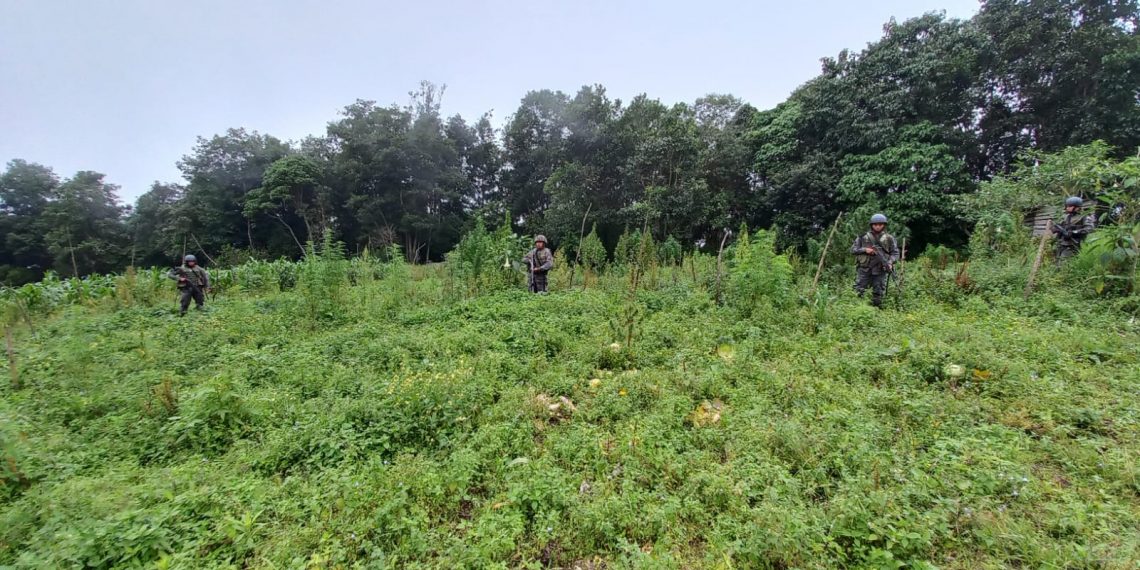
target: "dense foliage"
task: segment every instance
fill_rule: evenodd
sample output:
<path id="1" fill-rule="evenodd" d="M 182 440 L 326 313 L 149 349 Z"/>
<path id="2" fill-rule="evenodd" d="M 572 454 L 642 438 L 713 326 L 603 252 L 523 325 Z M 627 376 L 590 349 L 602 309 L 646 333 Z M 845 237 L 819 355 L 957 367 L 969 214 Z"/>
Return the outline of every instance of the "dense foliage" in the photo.
<path id="1" fill-rule="evenodd" d="M 857 53 L 847 51 L 823 60 L 822 72 L 773 109 L 760 111 L 731 95 L 709 95 L 691 103 L 665 104 L 644 94 L 624 102 L 610 98 L 603 86 L 586 86 L 573 95 L 544 89 L 527 93 L 499 133 L 488 114 L 473 122 L 440 114 L 443 89 L 424 82 L 405 107 L 360 100 L 346 107 L 323 133 L 292 144 L 268 135 L 236 129 L 200 140 L 180 162 L 183 184 L 156 183 L 128 212 L 98 173 L 81 172 L 63 182 L 48 168 L 16 159 L 0 178 L 0 282 L 15 284 L 36 280 L 49 270 L 71 276 L 168 262 L 191 250 L 229 264 L 251 258 L 302 257 L 306 240 L 319 241 L 326 228 L 354 254 L 400 246 L 410 261 L 440 260 L 480 218 L 493 231 L 509 211 L 520 234 L 546 233 L 555 245 L 577 246 L 585 220 L 610 251 L 626 227 L 648 231 L 659 241 L 713 247 L 730 227 L 779 228 L 781 244 L 803 247 L 841 212 L 882 210 L 910 228 L 914 252 L 932 244 L 964 247 L 974 220 L 955 209 L 956 199 L 1009 169 L 1024 151 L 1050 152 L 1103 139 L 1116 159 L 1132 154 L 1140 144 L 1140 11 L 1135 0 L 985 0 L 976 16 L 964 21 L 933 14 L 885 25 L 882 38 Z"/>
<path id="2" fill-rule="evenodd" d="M 297 262 L 252 262 L 214 273 L 218 291 L 205 312 L 178 318 L 171 283 L 157 270 L 85 279 L 56 279 L 2 291 L 0 315 L 13 335 L 11 381 L 0 386 L 0 566 L 18 568 L 655 567 L 881 568 L 1130 567 L 1140 558 L 1140 412 L 1135 395 L 1140 381 L 1140 306 L 1136 296 L 1094 297 L 1082 269 L 1095 253 L 1039 275 L 1036 293 L 1021 299 L 1035 246 L 1024 228 L 999 251 L 961 263 L 939 249 L 907 264 L 905 292 L 892 291 L 886 311 L 875 310 L 850 294 L 851 264 L 831 265 L 815 295 L 806 298 L 816 263 L 777 252 L 772 232 L 741 230 L 722 256 L 689 253 L 680 264 L 666 263 L 651 235 L 630 231 L 623 265 L 586 261 L 593 275 L 587 288 L 561 264 L 549 297 L 523 293 L 523 274 L 503 257 L 526 244 L 507 232 L 475 227 L 441 265 L 407 265 L 399 250 L 349 259 L 327 238 Z"/>

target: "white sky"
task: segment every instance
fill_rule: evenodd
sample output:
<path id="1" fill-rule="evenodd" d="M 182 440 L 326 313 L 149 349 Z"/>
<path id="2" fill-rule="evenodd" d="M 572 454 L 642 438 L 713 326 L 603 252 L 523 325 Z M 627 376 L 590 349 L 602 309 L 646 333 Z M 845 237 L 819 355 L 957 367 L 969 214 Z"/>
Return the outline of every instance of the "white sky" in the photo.
<path id="1" fill-rule="evenodd" d="M 120 196 L 130 203 L 155 181 L 182 181 L 174 162 L 190 150 L 197 136 L 209 136 L 239 126 L 293 140 L 321 132 L 342 107 L 359 98 L 403 105 L 422 78 L 447 86 L 442 111 L 472 120 L 492 109 L 500 126 L 528 90 L 547 88 L 574 93 L 581 85 L 601 83 L 612 97 L 627 101 L 642 92 L 671 104 L 715 92 L 735 94 L 761 109 L 770 108 L 819 71 L 819 59 L 847 48 L 859 50 L 880 37 L 882 26 L 892 15 L 901 20 L 934 10 L 965 19 L 977 12 L 978 0 L 663 1 L 583 0 L 559 2 L 524 0 L 394 2 L 315 0 L 0 0 L 0 162 L 21 158 L 50 166 L 63 178 L 79 170 L 98 170 L 121 187 Z"/>

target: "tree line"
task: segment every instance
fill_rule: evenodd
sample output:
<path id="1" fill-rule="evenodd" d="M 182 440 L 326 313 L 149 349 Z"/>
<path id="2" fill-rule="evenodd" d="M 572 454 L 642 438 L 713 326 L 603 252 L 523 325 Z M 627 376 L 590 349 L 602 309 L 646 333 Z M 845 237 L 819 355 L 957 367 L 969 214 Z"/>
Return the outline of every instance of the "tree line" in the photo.
<path id="1" fill-rule="evenodd" d="M 821 72 L 772 109 L 759 110 L 733 95 L 712 94 L 691 103 L 668 104 L 643 94 L 626 102 L 610 97 L 602 85 L 584 86 L 575 94 L 543 90 L 528 92 L 500 131 L 487 114 L 474 121 L 441 114 L 443 88 L 424 81 L 403 106 L 359 100 L 345 107 L 324 133 L 293 142 L 238 128 L 202 139 L 178 162 L 182 183 L 157 182 L 130 207 L 122 205 L 101 173 L 82 171 L 65 180 L 43 165 L 13 159 L 0 178 L 0 282 L 12 284 L 38 279 L 48 269 L 67 275 L 119 270 L 128 265 L 165 265 L 185 252 L 203 253 L 222 262 L 258 257 L 298 257 L 327 231 L 353 251 L 399 245 L 411 261 L 440 260 L 479 219 L 492 229 L 510 219 L 516 232 L 546 234 L 553 244 L 574 247 L 587 221 L 610 251 L 628 227 L 694 247 L 715 247 L 729 227 L 778 227 L 783 247 L 801 247 L 842 212 L 882 210 L 907 232 L 915 251 L 929 244 L 962 246 L 972 228 L 956 197 L 973 193 L 981 182 L 1010 171 L 1025 151 L 1049 152 L 1102 139 L 1122 156 L 1140 147 L 1140 9 L 1136 0 L 985 0 L 974 18 L 963 20 L 932 14 L 884 25 L 882 38 L 858 52 L 845 50 L 821 61 Z"/>

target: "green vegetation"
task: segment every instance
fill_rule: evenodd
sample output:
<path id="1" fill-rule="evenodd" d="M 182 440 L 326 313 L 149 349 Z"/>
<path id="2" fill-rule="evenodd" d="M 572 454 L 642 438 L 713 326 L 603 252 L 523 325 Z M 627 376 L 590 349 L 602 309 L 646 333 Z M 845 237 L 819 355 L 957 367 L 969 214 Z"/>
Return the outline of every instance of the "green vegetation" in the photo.
<path id="1" fill-rule="evenodd" d="M 358 99 L 344 108 L 323 130 L 292 144 L 267 134 L 235 129 L 200 138 L 178 163 L 183 181 L 155 183 L 128 212 L 100 173 L 81 172 L 63 180 L 46 166 L 13 159 L 0 174 L 0 283 L 14 285 L 38 280 L 48 271 L 75 276 L 169 263 L 189 252 L 228 266 L 251 259 L 301 258 L 306 240 L 320 241 L 326 229 L 352 253 L 400 246 L 410 262 L 440 261 L 480 219 L 494 232 L 509 211 L 519 235 L 546 234 L 555 248 L 575 252 L 584 231 L 596 226 L 596 237 L 612 252 L 624 229 L 650 231 L 658 244 L 715 247 L 728 229 L 780 227 L 779 243 L 802 251 L 840 212 L 881 211 L 909 228 L 912 253 L 937 244 L 962 250 L 973 230 L 956 204 L 984 184 L 1005 173 L 1027 152 L 1051 153 L 1104 140 L 1107 158 L 1132 157 L 1140 145 L 1140 9 L 1137 0 L 982 0 L 976 16 L 964 21 L 935 13 L 885 23 L 881 37 L 862 48 L 823 57 L 820 72 L 771 109 L 757 109 L 738 95 L 710 94 L 692 101 L 662 101 L 647 93 L 617 100 L 601 85 L 587 85 L 572 93 L 541 88 L 521 94 L 518 107 L 504 117 L 447 117 L 441 105 L 444 88 L 424 81 L 405 106 Z M 708 54 L 748 62 L 755 54 Z"/>
<path id="2" fill-rule="evenodd" d="M 1091 298 L 1077 269 L 1044 273 L 1034 297 L 1020 299 L 1034 243 L 1024 237 L 1021 250 L 960 263 L 936 253 L 908 264 L 906 296 L 878 312 L 849 293 L 850 267 L 831 267 L 815 298 L 804 300 L 816 263 L 776 253 L 768 231 L 742 237 L 726 252 L 722 304 L 715 303 L 716 257 L 687 254 L 682 264 L 659 265 L 641 238 L 624 266 L 599 267 L 588 288 L 553 279 L 551 296 L 526 295 L 518 269 L 503 266 L 498 248 L 513 238 L 478 230 L 464 240 L 446 266 L 408 266 L 398 252 L 347 260 L 328 242 L 297 264 L 257 262 L 214 272 L 224 290 L 203 313 L 177 318 L 170 285 L 157 270 L 91 281 L 55 280 L 4 292 L 20 378 L 0 390 L 0 567 L 349 568 L 361 567 L 946 568 L 1132 568 L 1140 558 L 1140 352 L 1140 305 L 1133 296 Z"/>
<path id="3" fill-rule="evenodd" d="M 883 37 L 862 51 L 824 59 L 822 73 L 764 112 L 729 94 L 669 105 L 644 94 L 622 103 L 597 85 L 568 93 L 529 91 L 499 133 L 488 115 L 473 123 L 440 113 L 441 88 L 425 81 L 406 107 L 357 100 L 319 135 L 294 143 L 238 129 L 203 139 L 178 163 L 186 184 L 157 183 L 128 210 L 100 173 L 84 171 L 62 180 L 47 167 L 14 159 L 0 175 L 0 284 L 6 382 L 0 383 L 0 568 L 958 568 L 1136 568 L 1140 561 L 1140 299 L 1137 283 L 1140 254 L 1140 11 L 1135 0 L 984 0 L 976 17 L 964 21 L 933 14 L 885 25 Z M 909 250 L 882 312 L 852 294 L 851 241 L 880 210 Z M 1078 256 L 1057 267 L 1025 217 L 1072 194 L 1096 205 L 1098 225 Z M 215 290 L 206 311 L 178 318 L 172 283 L 160 268 L 187 252 L 207 261 Z M 549 296 L 526 295 L 520 258 L 537 232 L 549 235 L 556 254 Z"/>

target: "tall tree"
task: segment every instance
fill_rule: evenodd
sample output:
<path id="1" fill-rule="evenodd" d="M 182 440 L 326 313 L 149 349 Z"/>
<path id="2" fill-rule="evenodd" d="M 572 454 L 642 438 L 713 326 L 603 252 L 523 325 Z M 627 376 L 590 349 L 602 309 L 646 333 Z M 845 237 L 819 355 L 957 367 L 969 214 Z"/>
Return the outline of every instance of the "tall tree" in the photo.
<path id="1" fill-rule="evenodd" d="M 941 242 L 953 246 L 964 245 L 965 229 L 958 223 L 951 196 L 972 191 L 975 185 L 964 162 L 947 141 L 955 138 L 946 129 L 925 122 L 903 128 L 894 144 L 874 154 L 852 155 L 841 160 L 844 175 L 837 185 L 842 201 L 851 210 L 867 204 L 889 213 L 896 224 L 910 228 L 914 249 L 920 249 L 931 243 Z"/>
<path id="2" fill-rule="evenodd" d="M 0 177 L 0 237 L 0 283 L 17 284 L 37 279 L 52 266 L 52 259 L 43 237 L 51 227 L 44 214 L 58 189 L 59 179 L 50 168 L 18 159 L 9 162 L 5 171 Z"/>
<path id="3" fill-rule="evenodd" d="M 82 170 L 59 186 L 56 199 L 49 203 L 44 212 L 44 217 L 52 226 L 44 238 L 55 269 L 62 274 L 83 275 L 117 270 L 125 265 L 128 236 L 122 218 L 127 209 L 119 205 L 115 192 L 117 187 L 104 181 L 104 174 Z"/>
<path id="4" fill-rule="evenodd" d="M 721 229 L 738 227 L 743 221 L 754 227 L 771 221 L 763 201 L 763 195 L 758 186 L 753 164 L 755 150 L 749 135 L 756 110 L 736 97 L 722 94 L 711 94 L 696 101 L 693 109 L 696 120 L 697 132 L 700 137 L 698 174 L 705 188 L 695 201 L 702 206 L 703 216 L 690 222 L 693 226 L 688 235 L 682 236 L 694 240 L 711 236 Z"/>
<path id="5" fill-rule="evenodd" d="M 1027 138 L 1027 143 L 1040 150 L 1050 151 L 1102 139 L 1126 153 L 1140 145 L 1140 14 L 1140 4 L 1135 0 L 986 0 L 974 21 L 990 40 L 992 48 L 991 92 L 1010 112 L 1008 123 L 1021 129 L 1010 133 Z"/>
<path id="6" fill-rule="evenodd" d="M 319 165 L 311 158 L 301 155 L 291 155 L 274 162 L 265 172 L 262 186 L 249 192 L 245 200 L 245 215 L 249 218 L 254 218 L 261 214 L 266 214 L 278 220 L 291 236 L 303 255 L 306 249 L 291 225 L 291 219 L 299 219 L 303 225 L 305 241 L 317 242 L 328 224 L 328 213 L 331 209 L 330 194 L 322 182 L 322 173 Z"/>
<path id="7" fill-rule="evenodd" d="M 458 240 L 462 224 L 463 198 L 467 181 L 455 144 L 447 138 L 440 113 L 440 101 L 444 89 L 423 81 L 419 91 L 412 93 L 413 103 L 410 109 L 412 120 L 404 153 L 407 163 L 408 180 L 400 195 L 401 219 L 405 250 L 410 253 L 412 260 L 440 259 Z"/>
<path id="8" fill-rule="evenodd" d="M 240 248 L 269 247 L 272 253 L 283 254 L 294 250 L 292 242 L 271 218 L 247 219 L 243 214 L 247 193 L 262 186 L 264 174 L 270 165 L 292 152 L 287 144 L 271 136 L 239 129 L 228 129 L 225 134 L 206 139 L 200 137 L 191 153 L 183 157 L 178 165 L 187 181 L 183 199 L 179 203 L 179 225 L 172 229 L 180 234 L 178 239 L 196 239 L 203 248 L 217 251 L 226 246 Z"/>
<path id="9" fill-rule="evenodd" d="M 483 115 L 475 124 L 470 126 L 458 115 L 451 117 L 446 126 L 446 138 L 453 144 L 458 155 L 467 181 L 467 187 L 463 197 L 463 205 L 468 210 L 482 210 L 487 222 L 501 219 L 505 206 L 500 183 L 502 163 L 501 151 L 497 143 L 495 130 L 491 123 L 490 113 Z"/>
<path id="10" fill-rule="evenodd" d="M 519 218 L 525 231 L 537 231 L 549 201 L 544 189 L 547 180 L 565 159 L 567 130 L 564 114 L 568 99 L 565 93 L 547 90 L 529 92 L 522 100 L 518 109 L 510 119 L 504 133 L 504 158 L 510 165 L 502 176 L 510 212 Z"/>
<path id="11" fill-rule="evenodd" d="M 341 111 L 342 118 L 329 124 L 326 131 L 329 144 L 334 151 L 331 170 L 334 182 L 346 196 L 346 215 L 339 221 L 345 241 L 357 247 L 384 247 L 395 244 L 403 245 L 404 239 L 401 233 L 400 198 L 407 186 L 410 174 L 404 150 L 411 124 L 411 113 L 396 106 L 378 107 L 375 102 L 359 100 Z"/>
<path id="12" fill-rule="evenodd" d="M 127 221 L 128 230 L 131 242 L 130 260 L 138 266 L 162 265 L 181 254 L 181 237 L 174 229 L 178 224 L 178 206 L 183 197 L 184 189 L 180 185 L 155 182 L 149 191 L 139 197 Z"/>

